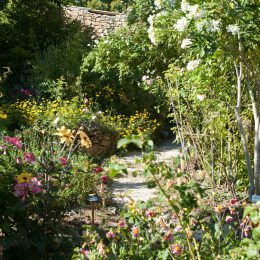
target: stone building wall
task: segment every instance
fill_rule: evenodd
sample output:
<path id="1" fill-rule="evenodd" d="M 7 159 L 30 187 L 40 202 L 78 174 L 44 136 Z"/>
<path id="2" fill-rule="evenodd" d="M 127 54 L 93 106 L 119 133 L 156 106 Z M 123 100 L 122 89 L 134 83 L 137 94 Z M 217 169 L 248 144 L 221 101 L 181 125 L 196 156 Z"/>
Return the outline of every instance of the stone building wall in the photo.
<path id="1" fill-rule="evenodd" d="M 97 10 L 88 9 L 90 8 L 71 6 L 69 6 L 65 8 L 65 13 L 70 19 L 80 21 L 82 24 L 92 28 L 94 32 L 97 36 L 102 36 L 106 35 L 110 32 L 123 25 L 125 20 L 125 15 L 124 15 L 120 13 L 105 11 Z"/>

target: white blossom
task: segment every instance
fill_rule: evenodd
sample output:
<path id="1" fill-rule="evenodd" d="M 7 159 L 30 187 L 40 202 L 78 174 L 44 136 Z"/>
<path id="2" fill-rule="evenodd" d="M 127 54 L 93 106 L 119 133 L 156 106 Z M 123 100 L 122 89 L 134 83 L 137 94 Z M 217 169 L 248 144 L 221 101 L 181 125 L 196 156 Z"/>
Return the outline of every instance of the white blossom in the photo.
<path id="1" fill-rule="evenodd" d="M 54 125 L 57 125 L 60 119 L 58 116 L 56 119 L 55 117 L 55 120 L 53 122 Z"/>
<path id="2" fill-rule="evenodd" d="M 149 15 L 148 19 L 147 20 L 150 25 L 153 25 L 153 17 L 154 19 L 153 15 Z"/>
<path id="3" fill-rule="evenodd" d="M 142 81 L 147 81 L 145 80 L 149 79 L 149 76 L 144 75 L 143 77 L 142 75 Z"/>
<path id="4" fill-rule="evenodd" d="M 195 18 L 197 17 L 198 13 L 198 5 L 191 5 L 188 9 L 189 12 L 187 12 L 189 13 L 185 16 L 190 19 Z"/>
<path id="5" fill-rule="evenodd" d="M 188 38 L 184 38 L 186 39 L 183 39 L 181 46 L 182 49 L 185 49 L 189 47 L 192 43 L 192 41 Z"/>
<path id="6" fill-rule="evenodd" d="M 190 5 L 186 0 L 182 0 L 181 5 L 181 10 L 185 13 L 189 11 Z"/>
<path id="7" fill-rule="evenodd" d="M 148 29 L 148 36 L 152 44 L 155 44 L 156 42 L 155 34 L 153 24 L 154 26 L 154 16 L 152 15 L 151 14 L 148 18 L 148 22 L 150 25 Z"/>
<path id="8" fill-rule="evenodd" d="M 188 71 L 192 71 L 196 68 L 197 68 L 200 62 L 200 59 L 196 59 L 198 60 L 195 60 L 188 62 L 187 67 L 186 67 Z"/>
<path id="9" fill-rule="evenodd" d="M 199 101 L 203 101 L 204 100 L 206 96 L 204 95 L 199 94 L 198 93 L 197 98 Z"/>
<path id="10" fill-rule="evenodd" d="M 209 32 L 216 32 L 220 30 L 219 24 L 220 26 L 220 21 L 218 20 L 213 20 L 215 19 L 211 20 L 209 23 L 209 27 L 208 25 L 207 30 Z"/>
<path id="11" fill-rule="evenodd" d="M 96 119 L 96 116 L 94 114 L 91 119 L 94 120 Z"/>
<path id="12" fill-rule="evenodd" d="M 199 33 L 200 32 L 201 32 L 208 23 L 206 20 L 204 20 L 197 22 L 195 25 L 195 26 Z"/>
<path id="13" fill-rule="evenodd" d="M 154 3 L 155 7 L 158 9 L 160 9 L 161 8 L 162 0 L 155 0 Z"/>
<path id="14" fill-rule="evenodd" d="M 178 31 L 181 32 L 185 31 L 185 30 L 188 26 L 189 22 L 186 17 L 185 17 L 178 19 L 175 25 L 174 24 L 174 28 Z"/>
<path id="15" fill-rule="evenodd" d="M 240 30 L 238 26 L 239 25 L 233 24 L 229 25 L 226 27 L 227 32 L 232 33 L 234 35 L 238 34 L 239 30 Z"/>
<path id="16" fill-rule="evenodd" d="M 148 29 L 148 36 L 152 44 L 156 44 L 156 39 L 154 29 L 152 25 L 150 25 L 150 27 Z"/>

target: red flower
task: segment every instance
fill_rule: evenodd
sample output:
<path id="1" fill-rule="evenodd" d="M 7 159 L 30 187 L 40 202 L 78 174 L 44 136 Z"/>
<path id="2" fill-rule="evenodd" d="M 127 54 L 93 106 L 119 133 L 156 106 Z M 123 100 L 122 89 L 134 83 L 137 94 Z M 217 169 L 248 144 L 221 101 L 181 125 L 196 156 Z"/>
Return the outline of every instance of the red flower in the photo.
<path id="1" fill-rule="evenodd" d="M 97 173 L 103 172 L 103 168 L 99 166 L 99 167 L 94 168 L 94 172 Z"/>
<path id="2" fill-rule="evenodd" d="M 61 157 L 59 160 L 62 166 L 63 164 L 63 166 L 67 165 L 68 161 L 67 161 L 66 157 Z"/>
<path id="3" fill-rule="evenodd" d="M 11 144 L 15 146 L 19 149 L 23 148 L 22 147 L 22 143 L 20 139 L 16 137 L 12 137 L 6 136 L 4 137 L 4 141 Z"/>
<path id="4" fill-rule="evenodd" d="M 146 217 L 149 219 L 151 219 L 155 214 L 156 213 L 150 210 L 147 210 L 145 213 Z"/>
<path id="5" fill-rule="evenodd" d="M 103 175 L 101 178 L 101 180 L 103 184 L 107 184 L 108 182 L 108 176 L 107 175 Z"/>
<path id="6" fill-rule="evenodd" d="M 232 205 L 235 205 L 237 203 L 237 199 L 236 198 L 232 198 L 230 201 L 231 206 Z"/>

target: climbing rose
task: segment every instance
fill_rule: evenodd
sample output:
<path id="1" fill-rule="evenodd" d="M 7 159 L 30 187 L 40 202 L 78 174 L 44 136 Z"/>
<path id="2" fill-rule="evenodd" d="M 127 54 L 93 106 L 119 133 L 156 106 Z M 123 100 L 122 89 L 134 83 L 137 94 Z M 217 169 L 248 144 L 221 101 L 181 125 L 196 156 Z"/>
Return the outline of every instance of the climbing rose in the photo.
<path id="1" fill-rule="evenodd" d="M 199 58 L 198 60 L 194 60 L 189 62 L 187 65 L 187 69 L 188 71 L 192 71 L 197 68 L 200 62 Z"/>
<path id="2" fill-rule="evenodd" d="M 238 34 L 239 30 L 239 29 L 238 25 L 234 24 L 231 24 L 226 27 L 227 32 L 228 32 L 234 35 Z"/>
<path id="3" fill-rule="evenodd" d="M 188 38 L 184 38 L 186 39 L 183 39 L 181 46 L 182 49 L 185 49 L 189 47 L 192 43 L 192 41 Z"/>
<path id="4" fill-rule="evenodd" d="M 175 25 L 174 24 L 174 28 L 178 31 L 181 32 L 186 31 L 184 30 L 188 27 L 189 21 L 188 22 L 187 18 L 184 17 L 179 19 L 178 19 Z"/>

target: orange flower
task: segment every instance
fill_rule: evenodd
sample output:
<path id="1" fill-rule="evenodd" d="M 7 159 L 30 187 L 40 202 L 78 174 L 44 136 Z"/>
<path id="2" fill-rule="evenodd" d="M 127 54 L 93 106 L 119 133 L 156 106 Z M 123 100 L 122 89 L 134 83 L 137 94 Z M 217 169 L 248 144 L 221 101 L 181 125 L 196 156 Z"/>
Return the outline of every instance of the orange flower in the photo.
<path id="1" fill-rule="evenodd" d="M 85 132 L 81 131 L 80 132 L 80 138 L 81 146 L 84 147 L 89 148 L 93 145 L 92 144 L 89 138 Z"/>
<path id="2" fill-rule="evenodd" d="M 68 146 L 72 144 L 74 137 L 70 129 L 66 129 L 65 126 L 60 127 L 62 128 L 57 128 L 57 130 L 58 132 L 53 135 L 58 135 L 60 138 L 60 142 L 62 143 L 66 143 L 67 145 Z"/>
<path id="3" fill-rule="evenodd" d="M 219 214 L 222 212 L 223 212 L 223 207 L 220 205 L 218 205 L 218 206 L 214 208 L 214 211 Z"/>

